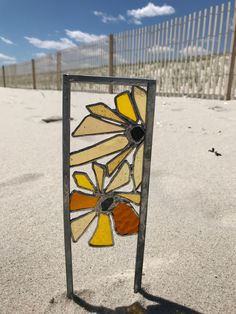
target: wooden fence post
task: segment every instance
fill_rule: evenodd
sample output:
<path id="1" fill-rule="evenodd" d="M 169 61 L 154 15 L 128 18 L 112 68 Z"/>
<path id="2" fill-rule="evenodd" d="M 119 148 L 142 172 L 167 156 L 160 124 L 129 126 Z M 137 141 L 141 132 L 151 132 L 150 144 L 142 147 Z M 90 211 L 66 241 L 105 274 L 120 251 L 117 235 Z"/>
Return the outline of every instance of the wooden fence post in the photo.
<path id="1" fill-rule="evenodd" d="M 6 87 L 6 81 L 5 72 L 5 68 L 6 67 L 2 66 L 2 71 L 3 83 L 3 87 Z"/>
<path id="2" fill-rule="evenodd" d="M 36 89 L 36 80 L 35 65 L 35 60 L 33 59 L 31 60 L 32 64 L 32 81 L 33 89 Z"/>
<path id="3" fill-rule="evenodd" d="M 59 52 L 57 52 L 57 90 L 61 90 L 61 62 L 62 54 L 59 50 Z"/>
<path id="4" fill-rule="evenodd" d="M 229 72 L 228 76 L 227 87 L 225 96 L 225 100 L 229 100 L 231 99 L 231 95 L 232 85 L 234 77 L 234 71 L 236 55 L 236 2 L 235 0 L 234 9 L 233 27 L 232 36 L 232 49 L 230 57 L 229 66 Z"/>
<path id="5" fill-rule="evenodd" d="M 109 66 L 108 70 L 109 72 L 109 76 L 113 76 L 113 34 L 110 34 L 109 37 Z M 109 85 L 109 93 L 112 94 L 113 92 L 113 85 Z"/>

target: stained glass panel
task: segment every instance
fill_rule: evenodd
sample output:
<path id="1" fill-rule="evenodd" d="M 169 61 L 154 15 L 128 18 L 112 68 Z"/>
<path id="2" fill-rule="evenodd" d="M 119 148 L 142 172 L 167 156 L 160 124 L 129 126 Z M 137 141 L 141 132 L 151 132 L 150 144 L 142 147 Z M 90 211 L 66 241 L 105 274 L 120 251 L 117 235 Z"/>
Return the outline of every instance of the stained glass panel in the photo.
<path id="1" fill-rule="evenodd" d="M 74 242 L 78 241 L 88 228 L 94 228 L 93 221 L 97 221 L 96 229 L 91 230 L 92 234 L 89 245 L 93 247 L 108 247 L 114 245 L 112 227 L 119 236 L 133 235 L 139 232 L 136 259 L 135 282 L 135 292 L 140 291 L 143 265 L 143 255 L 144 249 L 147 208 L 148 186 L 150 171 L 152 133 L 154 114 L 156 88 L 155 81 L 151 80 L 130 78 L 100 77 L 77 75 L 63 75 L 63 196 L 64 218 L 67 291 L 67 296 L 73 299 L 73 277 L 71 247 L 71 237 Z M 100 102 L 85 106 L 88 112 L 78 124 L 70 135 L 71 105 L 71 88 L 73 83 L 86 83 L 89 87 L 93 83 L 124 86 L 133 85 L 131 89 L 118 94 L 114 99 L 115 107 Z M 72 175 L 77 187 L 69 194 L 70 189 L 71 171 L 69 167 L 79 167 Z M 88 141 L 92 143 L 85 147 L 80 147 L 80 139 L 83 145 Z M 71 135 L 73 139 L 71 147 L 77 147 L 74 151 L 70 151 Z M 105 139 L 100 142 L 98 135 L 104 135 Z M 135 204 L 141 219 L 131 204 Z M 82 140 L 77 137 L 91 136 Z M 86 194 L 81 189 L 89 190 Z M 142 177 L 146 183 L 142 185 Z M 116 133 L 120 135 L 108 136 Z M 104 96 L 99 95 L 99 100 Z M 82 216 L 81 211 L 86 211 Z M 139 86 L 145 86 L 146 90 Z M 144 199 L 141 202 L 141 194 Z"/>

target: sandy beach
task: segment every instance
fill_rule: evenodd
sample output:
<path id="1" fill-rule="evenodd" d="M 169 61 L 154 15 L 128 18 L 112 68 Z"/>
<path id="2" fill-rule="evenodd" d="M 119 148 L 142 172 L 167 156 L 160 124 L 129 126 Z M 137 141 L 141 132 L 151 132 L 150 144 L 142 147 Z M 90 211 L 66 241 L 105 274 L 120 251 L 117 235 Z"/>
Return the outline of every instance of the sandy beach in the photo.
<path id="1" fill-rule="evenodd" d="M 73 246 L 74 287 L 78 296 L 77 304 L 66 298 L 62 194 L 62 122 L 46 123 L 41 120 L 49 117 L 62 115 L 62 96 L 60 91 L 31 90 L 0 88 L 0 153 L 1 157 L 0 182 L 1 217 L 0 222 L 0 313 L 169 313 L 235 313 L 236 279 L 236 163 L 236 101 L 203 100 L 194 98 L 156 98 L 156 107 L 147 229 L 144 265 L 143 290 L 141 294 L 133 294 L 134 268 L 137 236 L 127 238 L 115 236 L 115 244 L 114 248 L 98 249 L 87 246 L 93 227 Z M 101 101 L 111 105 L 115 95 L 72 92 L 72 128 L 78 124 L 86 112 L 81 108 L 85 105 Z M 91 139 L 83 138 L 84 144 L 91 144 Z M 213 147 L 220 155 L 210 152 Z"/>

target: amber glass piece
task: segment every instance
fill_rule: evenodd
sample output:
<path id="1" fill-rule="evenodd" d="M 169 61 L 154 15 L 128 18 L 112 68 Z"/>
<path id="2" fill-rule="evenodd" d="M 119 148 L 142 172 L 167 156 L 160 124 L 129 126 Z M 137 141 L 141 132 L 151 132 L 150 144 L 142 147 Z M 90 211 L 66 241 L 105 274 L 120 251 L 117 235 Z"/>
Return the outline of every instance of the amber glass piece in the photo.
<path id="1" fill-rule="evenodd" d="M 141 200 L 141 196 L 140 193 L 118 193 L 118 195 L 138 205 L 139 205 Z"/>
<path id="2" fill-rule="evenodd" d="M 87 148 L 76 152 L 72 152 L 70 156 L 70 166 L 74 166 L 81 165 L 94 160 L 114 153 L 123 149 L 128 143 L 128 139 L 123 135 L 118 135 L 101 142 L 100 142 L 93 146 L 91 146 Z"/>
<path id="3" fill-rule="evenodd" d="M 75 242 L 79 241 L 78 240 L 83 234 L 86 230 L 90 224 L 94 219 L 96 217 L 96 213 L 94 211 L 89 213 L 88 213 L 77 218 L 72 220 L 71 223 L 71 232 L 72 240 Z"/>
<path id="4" fill-rule="evenodd" d="M 116 170 L 121 163 L 131 152 L 133 148 L 134 147 L 131 147 L 126 149 L 120 153 L 107 163 L 107 168 L 109 176 L 110 175 Z"/>
<path id="5" fill-rule="evenodd" d="M 90 116 L 85 117 L 78 127 L 75 130 L 71 135 L 75 137 L 80 136 L 93 135 L 100 134 L 104 134 L 120 132 L 125 130 L 125 128 L 119 125 L 116 125 L 111 123 L 89 115 Z"/>
<path id="6" fill-rule="evenodd" d="M 73 191 L 70 196 L 70 211 L 74 211 L 86 209 L 94 208 L 96 205 L 99 199 L 99 197 L 82 193 L 82 192 L 77 191 Z"/>
<path id="7" fill-rule="evenodd" d="M 131 100 L 129 92 L 125 92 L 120 94 L 115 97 L 116 106 L 118 110 L 122 115 L 131 120 L 135 122 L 137 122 L 137 116 Z"/>
<path id="8" fill-rule="evenodd" d="M 133 86 L 133 96 L 137 107 L 139 112 L 140 117 L 144 123 L 146 120 L 146 112 L 147 98 L 146 91 L 143 89 L 139 87 L 135 86 L 134 88 Z"/>
<path id="9" fill-rule="evenodd" d="M 110 219 L 108 215 L 103 213 L 100 213 L 97 227 L 92 237 L 89 242 L 89 245 L 94 246 L 112 246 L 113 244 L 113 239 L 111 227 L 111 223 Z"/>
<path id="10" fill-rule="evenodd" d="M 74 172 L 73 175 L 73 177 L 77 186 L 88 190 L 95 191 L 95 188 L 92 182 L 86 173 L 82 172 Z"/>
<path id="11" fill-rule="evenodd" d="M 140 185 L 142 180 L 142 176 L 143 160 L 144 144 L 141 144 L 137 149 L 134 156 L 133 168 L 133 172 L 135 188 L 137 189 Z"/>
<path id="12" fill-rule="evenodd" d="M 115 231 L 120 235 L 130 235 L 138 233 L 139 225 L 139 218 L 137 214 L 133 208 L 129 205 L 123 203 L 119 203 L 113 210 L 112 213 L 114 220 L 115 227 Z"/>
<path id="13" fill-rule="evenodd" d="M 86 106 L 89 111 L 94 114 L 101 117 L 102 118 L 104 118 L 115 121 L 115 122 L 126 123 L 126 121 L 124 120 L 111 109 L 106 105 L 102 103 L 97 104 L 91 105 Z"/>
<path id="14" fill-rule="evenodd" d="M 106 193 L 107 193 L 113 190 L 125 185 L 126 184 L 130 181 L 130 168 L 128 163 L 127 161 L 123 163 L 123 164 L 111 180 L 106 188 Z"/>
<path id="15" fill-rule="evenodd" d="M 94 173 L 95 173 L 96 180 L 97 182 L 97 186 L 100 192 L 103 190 L 105 174 L 105 167 L 99 164 L 94 162 L 92 165 Z"/>

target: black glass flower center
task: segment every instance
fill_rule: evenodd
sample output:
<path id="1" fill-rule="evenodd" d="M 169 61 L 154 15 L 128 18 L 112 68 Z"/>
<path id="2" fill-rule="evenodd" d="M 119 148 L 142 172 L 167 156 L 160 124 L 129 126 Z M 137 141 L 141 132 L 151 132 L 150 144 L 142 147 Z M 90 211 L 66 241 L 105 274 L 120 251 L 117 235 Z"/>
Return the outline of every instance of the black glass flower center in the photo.
<path id="1" fill-rule="evenodd" d="M 102 211 L 108 211 L 114 200 L 111 196 L 110 198 L 105 199 L 101 204 L 101 207 Z"/>
<path id="2" fill-rule="evenodd" d="M 136 126 L 132 128 L 130 132 L 130 134 L 133 140 L 137 143 L 138 143 L 142 140 L 143 140 L 145 132 L 144 131 L 142 127 L 140 126 Z"/>

